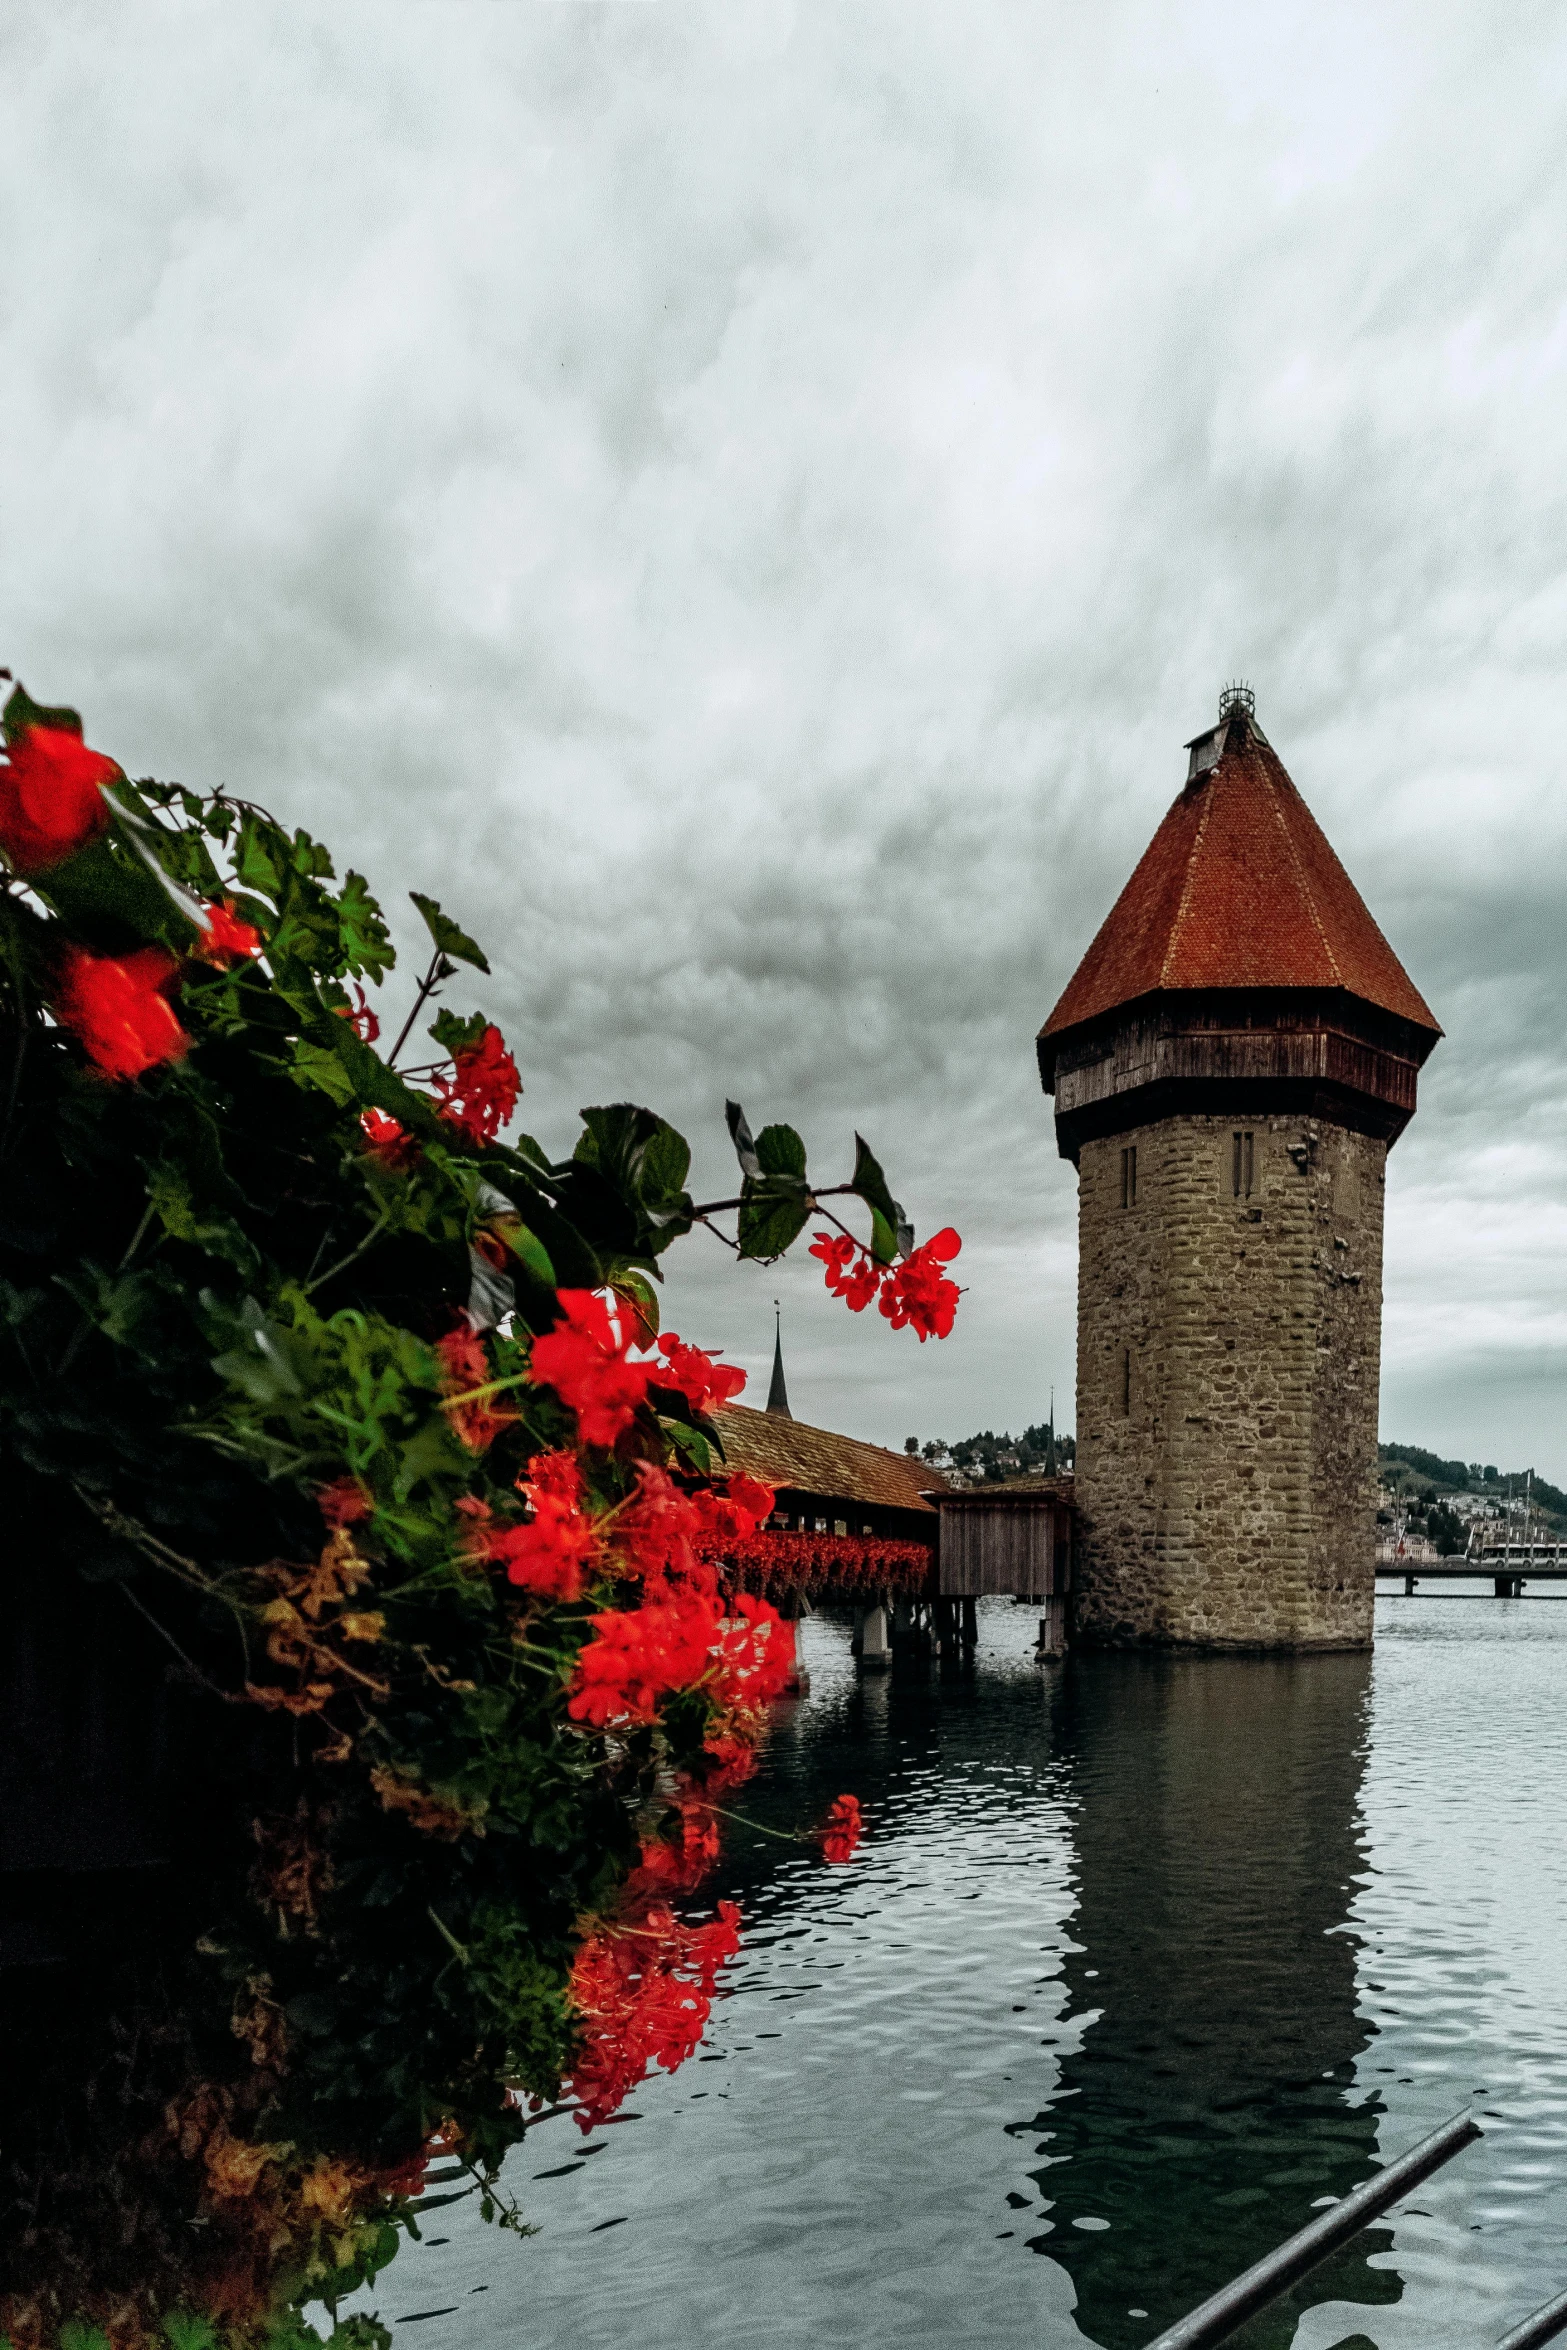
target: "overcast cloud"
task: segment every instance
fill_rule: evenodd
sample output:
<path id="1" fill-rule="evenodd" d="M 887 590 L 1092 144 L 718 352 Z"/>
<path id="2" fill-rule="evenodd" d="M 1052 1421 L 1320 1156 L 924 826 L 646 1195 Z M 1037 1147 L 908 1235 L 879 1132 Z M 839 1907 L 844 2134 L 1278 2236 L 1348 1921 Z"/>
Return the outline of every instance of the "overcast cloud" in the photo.
<path id="1" fill-rule="evenodd" d="M 857 1120 L 922 1229 L 957 1223 L 969 1293 L 953 1339 L 924 1348 L 828 1301 L 809 1262 L 738 1270 L 701 1235 L 677 1255 L 671 1315 L 763 1371 L 779 1295 L 797 1413 L 882 1440 L 947 1435 L 1071 1414 L 1076 1195 L 1033 1070 L 1032 1036 L 1183 778 L 1182 750 L 1231 674 L 1250 677 L 1270 736 L 1446 1030 L 1390 1176 L 1383 1433 L 1567 1478 L 1567 1248 L 1561 891 L 1567 587 L 1567 32 L 1559 7 L 1311 2 L 1083 7 L 1030 0 L 604 5 L 492 0 L 10 6 L 1 19 L 0 657 L 131 768 L 243 789 L 323 833 L 396 906 L 428 888 L 488 943 L 496 976 L 479 997 L 518 1049 L 529 1129 L 563 1150 L 580 1103 L 634 1096 L 692 1136 L 702 1186 L 731 1183 L 722 1099 L 801 1125 L 819 1175 L 844 1172 Z"/>

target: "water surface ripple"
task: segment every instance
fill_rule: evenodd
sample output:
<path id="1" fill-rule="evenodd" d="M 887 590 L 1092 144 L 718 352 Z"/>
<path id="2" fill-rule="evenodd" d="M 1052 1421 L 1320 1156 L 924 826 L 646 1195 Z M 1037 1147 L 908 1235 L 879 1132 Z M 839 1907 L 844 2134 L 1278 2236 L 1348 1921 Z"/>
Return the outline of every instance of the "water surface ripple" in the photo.
<path id="1" fill-rule="evenodd" d="M 702 2055 L 585 2142 L 566 2119 L 545 2125 L 512 2160 L 506 2179 L 541 2232 L 528 2243 L 486 2229 L 467 2205 L 437 2214 L 367 2296 L 405 2346 L 676 2350 L 760 2334 L 772 2349 L 1096 2344 L 1130 2350 L 1450 2113 L 1473 2106 L 1488 2135 L 1236 2340 L 1250 2350 L 1474 2350 L 1567 2282 L 1567 2059 L 1563 2051 L 1567 1605 L 1441 1598 L 1379 1602 L 1376 1656 L 1278 1660 L 1085 1657 L 1043 1668 L 1031 1661 L 1035 1613 L 986 1602 L 974 1666 L 859 1681 L 841 1624 L 808 1626 L 812 1694 L 781 1723 L 745 1808 L 768 1826 L 815 1820 L 842 1788 L 862 1796 L 869 1830 L 862 1858 L 840 1870 L 739 1827 L 713 1891 L 743 1902 L 747 1943 Z"/>

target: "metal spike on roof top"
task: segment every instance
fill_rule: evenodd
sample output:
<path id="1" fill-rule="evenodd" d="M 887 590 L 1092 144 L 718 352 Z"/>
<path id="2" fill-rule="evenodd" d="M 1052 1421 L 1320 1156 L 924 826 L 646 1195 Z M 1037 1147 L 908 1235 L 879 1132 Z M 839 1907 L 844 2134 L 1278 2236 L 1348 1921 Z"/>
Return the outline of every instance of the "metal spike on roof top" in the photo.
<path id="1" fill-rule="evenodd" d="M 1219 702 L 1219 718 L 1221 723 L 1239 708 L 1249 720 L 1255 717 L 1255 693 L 1245 681 L 1232 681 L 1222 690 Z"/>
<path id="2" fill-rule="evenodd" d="M 773 1416 L 793 1419 L 788 1401 L 781 1352 L 781 1314 L 779 1303 L 775 1299 L 775 1353 L 766 1411 Z"/>

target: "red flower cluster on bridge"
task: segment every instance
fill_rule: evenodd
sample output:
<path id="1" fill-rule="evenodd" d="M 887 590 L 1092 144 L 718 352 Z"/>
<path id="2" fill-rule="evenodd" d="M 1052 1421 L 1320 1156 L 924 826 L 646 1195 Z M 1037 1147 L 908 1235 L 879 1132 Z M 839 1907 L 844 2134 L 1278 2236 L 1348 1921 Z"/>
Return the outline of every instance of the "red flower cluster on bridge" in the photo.
<path id="1" fill-rule="evenodd" d="M 925 1590 L 931 1573 L 932 1551 L 920 1542 L 895 1538 L 786 1531 L 760 1531 L 750 1539 L 729 1545 L 723 1553 L 725 1568 L 736 1587 L 778 1596 L 795 1592 L 813 1596 L 830 1590 L 853 1595 L 892 1591 L 918 1593 Z"/>

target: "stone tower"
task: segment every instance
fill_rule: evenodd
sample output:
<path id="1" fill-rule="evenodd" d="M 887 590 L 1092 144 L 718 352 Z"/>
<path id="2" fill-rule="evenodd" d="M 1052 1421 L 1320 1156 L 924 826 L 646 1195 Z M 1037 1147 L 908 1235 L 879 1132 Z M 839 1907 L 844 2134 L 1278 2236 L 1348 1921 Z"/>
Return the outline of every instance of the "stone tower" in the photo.
<path id="1" fill-rule="evenodd" d="M 1359 1648 L 1371 1643 L 1385 1158 L 1415 1109 L 1417 1073 L 1441 1032 L 1259 728 L 1248 692 L 1230 689 L 1217 725 L 1190 742 L 1187 782 L 1038 1037 L 1042 1083 L 1054 1095 L 1058 1148 L 1080 1171 L 1075 1634 L 1089 1642 L 1259 1649 Z"/>

